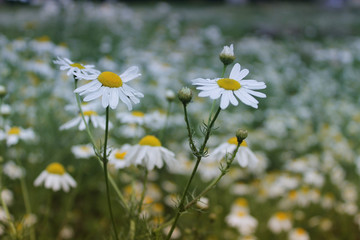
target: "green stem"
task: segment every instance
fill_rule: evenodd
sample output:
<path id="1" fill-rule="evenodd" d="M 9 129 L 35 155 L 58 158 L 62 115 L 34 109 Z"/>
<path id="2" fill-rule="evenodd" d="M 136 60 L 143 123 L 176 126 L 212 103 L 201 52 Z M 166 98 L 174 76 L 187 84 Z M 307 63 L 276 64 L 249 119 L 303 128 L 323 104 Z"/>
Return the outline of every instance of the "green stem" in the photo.
<path id="1" fill-rule="evenodd" d="M 164 125 L 162 130 L 161 131 L 159 136 L 160 142 L 163 142 L 164 133 L 166 129 L 168 124 L 168 120 L 171 112 L 172 101 L 169 101 L 167 110 L 166 115 L 166 117 Z"/>
<path id="2" fill-rule="evenodd" d="M 184 191 L 183 193 L 179 204 L 177 213 L 175 217 L 174 222 L 165 240 L 169 240 L 176 226 L 178 220 L 181 214 L 185 211 L 185 207 L 184 205 L 186 197 L 188 190 L 197 170 L 201 160 L 204 154 L 207 142 L 210 136 L 212 128 L 221 110 L 220 106 L 211 121 L 210 125 L 208 126 L 206 134 L 202 145 L 197 155 L 197 160 L 191 175 L 188 181 Z"/>
<path id="3" fill-rule="evenodd" d="M 145 168 L 145 172 L 144 176 L 143 187 L 141 195 L 141 197 L 138 207 L 138 216 L 140 215 L 141 211 L 141 210 L 145 196 L 147 184 L 148 178 L 148 172 L 147 168 Z"/>
<path id="4" fill-rule="evenodd" d="M 188 117 L 187 111 L 186 104 L 183 104 L 184 114 L 184 119 L 186 123 L 188 134 L 189 144 L 193 154 L 197 155 L 198 153 L 198 151 L 194 143 L 192 136 L 192 132 L 190 124 Z"/>
<path id="5" fill-rule="evenodd" d="M 116 240 L 118 240 L 118 235 L 115 222 L 114 219 L 112 209 L 110 196 L 108 175 L 107 166 L 108 161 L 106 152 L 107 148 L 108 133 L 109 117 L 109 105 L 106 109 L 106 119 L 105 136 L 103 153 L 103 157 L 102 159 L 104 167 L 104 172 L 106 187 L 107 198 L 110 216 L 114 231 L 115 237 Z"/>
<path id="6" fill-rule="evenodd" d="M 24 198 L 24 202 L 26 210 L 26 212 L 28 216 L 32 213 L 31 206 L 29 198 L 28 190 L 26 185 L 24 176 L 23 175 L 20 179 L 22 193 Z M 35 233 L 33 226 L 32 226 L 30 230 L 30 239 L 32 240 L 36 240 Z"/>
<path id="7" fill-rule="evenodd" d="M 186 205 L 184 209 L 186 210 L 196 203 L 200 198 L 206 194 L 216 186 L 221 179 L 228 171 L 237 153 L 239 148 L 242 141 L 238 143 L 236 148 L 235 149 L 232 154 L 232 156 L 226 163 L 226 167 L 223 169 L 221 169 L 221 174 L 208 185 L 203 191 L 190 202 Z"/>

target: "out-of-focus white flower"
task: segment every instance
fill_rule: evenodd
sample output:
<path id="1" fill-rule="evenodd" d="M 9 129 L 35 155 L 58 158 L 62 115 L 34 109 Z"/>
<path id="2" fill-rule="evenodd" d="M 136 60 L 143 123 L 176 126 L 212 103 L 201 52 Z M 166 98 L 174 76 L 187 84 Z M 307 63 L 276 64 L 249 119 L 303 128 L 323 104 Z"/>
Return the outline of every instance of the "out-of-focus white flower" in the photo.
<path id="1" fill-rule="evenodd" d="M 5 163 L 3 169 L 4 174 L 8 176 L 10 178 L 14 180 L 14 179 L 18 179 L 24 176 L 25 174 L 25 170 L 15 164 L 13 161 L 8 161 L 10 162 Z"/>
<path id="2" fill-rule="evenodd" d="M 30 227 L 34 225 L 37 221 L 37 216 L 34 214 L 26 214 L 23 219 L 23 224 L 24 226 L 29 228 Z"/>
<path id="3" fill-rule="evenodd" d="M 74 179 L 65 171 L 64 166 L 59 163 L 55 162 L 50 164 L 49 164 L 45 170 L 41 172 L 41 174 L 36 178 L 34 182 L 34 186 L 39 186 L 43 183 L 45 183 L 45 188 L 51 189 L 54 191 L 58 191 L 62 189 L 66 192 L 70 191 L 70 187 L 76 187 L 76 183 Z"/>
<path id="4" fill-rule="evenodd" d="M 292 225 L 290 217 L 288 213 L 282 212 L 277 212 L 269 219 L 268 224 L 269 229 L 274 233 L 279 233 L 285 231 L 287 232 L 288 231 L 292 228 Z"/>
<path id="5" fill-rule="evenodd" d="M 9 146 L 14 145 L 18 143 L 20 139 L 26 141 L 35 139 L 35 135 L 32 129 L 24 129 L 20 127 L 15 126 L 13 127 L 6 126 L 5 128 L 5 132 L 1 130 L 0 131 L 0 140 L 6 139 L 7 146 Z"/>
<path id="6" fill-rule="evenodd" d="M 71 149 L 72 152 L 76 158 L 89 158 L 96 155 L 95 154 L 92 144 L 86 144 L 84 145 L 80 145 L 72 146 Z"/>
<path id="7" fill-rule="evenodd" d="M 68 226 L 64 226 L 60 231 L 59 236 L 63 239 L 72 239 L 74 235 L 74 231 L 72 227 Z"/>
<path id="8" fill-rule="evenodd" d="M 106 120 L 104 116 L 99 116 L 96 111 L 90 110 L 86 110 L 88 111 L 83 111 L 84 117 L 85 120 L 87 124 L 91 123 L 95 128 L 99 127 L 105 130 Z M 78 129 L 81 131 L 86 129 L 86 127 L 81 115 L 78 116 L 62 125 L 61 125 L 59 129 L 62 130 L 68 129 L 74 127 L 78 125 Z M 111 128 L 113 124 L 109 123 L 109 127 Z"/>
<path id="9" fill-rule="evenodd" d="M 113 149 L 110 154 L 108 160 L 109 158 L 109 164 L 113 165 L 115 168 L 116 169 L 120 169 L 125 168 L 131 165 L 131 161 L 130 160 L 125 158 L 126 154 L 127 154 L 126 149 L 127 149 L 131 146 L 127 145 L 124 145 L 121 149 Z"/>
<path id="10" fill-rule="evenodd" d="M 293 230 L 289 232 L 289 240 L 309 240 L 310 238 L 307 232 L 302 228 L 297 228 L 293 229 Z"/>
<path id="11" fill-rule="evenodd" d="M 121 122 L 122 123 L 134 124 L 143 125 L 145 122 L 145 115 L 143 112 L 139 111 L 133 111 L 131 112 L 122 112 L 118 114 L 117 113 L 117 117 Z"/>
<path id="12" fill-rule="evenodd" d="M 176 163 L 175 157 L 174 159 L 175 154 L 167 149 L 161 146 L 161 143 L 157 137 L 151 135 L 147 135 L 140 140 L 138 144 L 132 146 L 127 149 L 126 160 L 129 159 L 133 165 L 141 165 L 145 167 L 149 170 L 152 170 L 155 166 L 158 168 L 162 168 L 165 162 L 171 169 Z"/>
<path id="13" fill-rule="evenodd" d="M 231 212 L 226 218 L 226 222 L 231 226 L 237 228 L 238 231 L 243 235 L 250 235 L 255 232 L 256 228 L 257 228 L 258 222 L 255 218 L 248 214 L 247 212 L 239 210 L 240 211 Z"/>
<path id="14" fill-rule="evenodd" d="M 181 236 L 181 232 L 179 228 L 175 227 L 175 228 L 172 234 L 170 239 L 179 239 Z M 167 226 L 169 227 L 165 227 L 163 230 L 163 232 L 166 236 L 168 234 L 171 228 L 171 226 Z"/>
<path id="15" fill-rule="evenodd" d="M 201 197 L 196 203 L 196 206 L 201 209 L 208 209 L 209 207 L 209 199 L 205 197 Z"/>
<path id="16" fill-rule="evenodd" d="M 198 78 L 192 81 L 194 85 L 198 86 L 197 89 L 200 90 L 199 97 L 209 97 L 212 99 L 216 99 L 221 98 L 220 103 L 220 109 L 226 109 L 230 103 L 235 106 L 237 106 L 238 102 L 235 96 L 243 103 L 250 106 L 254 108 L 258 108 L 258 102 L 253 96 L 264 98 L 267 96 L 263 93 L 253 91 L 267 88 L 264 82 L 258 82 L 255 80 L 242 80 L 250 72 L 246 69 L 241 70 L 241 66 L 237 62 L 234 66 L 230 74 L 229 78 L 224 78 L 208 79 Z"/>
<path id="17" fill-rule="evenodd" d="M 6 203 L 5 204 L 9 206 L 10 205 L 12 205 L 13 201 L 13 195 L 12 191 L 11 191 L 8 189 L 3 189 L 1 192 L 1 196 L 2 200 Z"/>
<path id="18" fill-rule="evenodd" d="M 127 85 L 126 83 L 140 76 L 139 69 L 133 66 L 126 70 L 123 74 L 119 75 L 112 72 L 104 72 L 96 74 L 88 75 L 79 75 L 80 78 L 87 80 L 91 80 L 91 82 L 77 88 L 74 92 L 82 95 L 86 95 L 84 99 L 85 102 L 91 101 L 100 97 L 101 97 L 102 101 L 102 106 L 105 108 L 109 106 L 113 109 L 115 109 L 119 103 L 119 99 L 128 106 L 128 110 L 132 110 L 132 103 L 136 104 L 140 102 L 139 98 L 145 97 L 143 94 Z"/>

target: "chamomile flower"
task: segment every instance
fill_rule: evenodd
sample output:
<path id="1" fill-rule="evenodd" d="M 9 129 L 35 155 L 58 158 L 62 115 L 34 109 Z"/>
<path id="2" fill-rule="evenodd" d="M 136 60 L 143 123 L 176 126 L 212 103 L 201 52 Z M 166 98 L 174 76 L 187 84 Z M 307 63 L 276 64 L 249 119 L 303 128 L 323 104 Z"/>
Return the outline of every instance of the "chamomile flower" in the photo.
<path id="1" fill-rule="evenodd" d="M 58 191 L 61 189 L 67 192 L 70 190 L 70 187 L 76 187 L 76 183 L 74 179 L 65 171 L 64 166 L 59 163 L 56 162 L 49 164 L 44 171 L 42 171 L 40 175 L 36 178 L 34 182 L 34 186 L 40 186 L 43 182 L 46 188 L 51 189 L 54 191 Z"/>
<path id="2" fill-rule="evenodd" d="M 154 136 L 150 135 L 147 135 L 140 140 L 138 144 L 130 147 L 127 151 L 126 158 L 130 161 L 135 165 L 141 165 L 145 167 L 149 170 L 153 170 L 155 166 L 158 168 L 163 168 L 164 162 L 171 167 L 176 163 L 175 157 L 174 159 L 175 154 L 167 149 L 161 146 L 160 140 Z"/>
<path id="3" fill-rule="evenodd" d="M 119 103 L 119 99 L 126 104 L 129 110 L 132 110 L 132 103 L 136 104 L 140 102 L 139 98 L 145 97 L 143 94 L 127 85 L 126 83 L 140 76 L 139 69 L 134 66 L 127 69 L 123 74 L 119 75 L 108 71 L 100 73 L 89 75 L 82 75 L 81 78 L 87 80 L 91 80 L 91 82 L 80 87 L 74 90 L 75 93 L 79 93 L 81 95 L 86 95 L 84 99 L 85 102 L 91 101 L 100 97 L 102 98 L 102 106 L 105 108 L 109 106 L 113 109 L 115 109 Z"/>
<path id="4" fill-rule="evenodd" d="M 7 146 L 9 146 L 14 145 L 18 143 L 20 139 L 23 140 L 31 140 L 35 139 L 35 135 L 32 129 L 25 129 L 16 126 L 12 127 L 7 126 L 6 128 L 5 126 L 5 131 L 4 133 L 1 129 L 0 132 L 0 140 L 6 139 Z"/>
<path id="5" fill-rule="evenodd" d="M 14 180 L 15 179 L 19 179 L 25 175 L 25 173 L 24 169 L 17 165 L 12 161 L 8 161 L 10 162 L 5 163 L 3 169 L 4 174 L 8 176 L 10 178 Z"/>
<path id="6" fill-rule="evenodd" d="M 96 155 L 95 154 L 92 144 L 86 144 L 84 145 L 80 145 L 72 146 L 71 149 L 72 152 L 76 158 L 80 158 L 84 159 L 89 158 Z"/>
<path id="7" fill-rule="evenodd" d="M 96 111 L 92 110 L 83 111 L 83 112 L 85 120 L 88 126 L 90 122 L 95 128 L 99 127 L 105 130 L 106 121 L 105 117 L 101 116 L 98 115 Z M 79 116 L 78 116 L 62 125 L 61 125 L 59 129 L 62 130 L 69 129 L 73 127 L 78 126 L 78 129 L 81 131 L 86 129 L 86 127 L 81 115 L 79 113 Z M 113 124 L 109 123 L 109 127 L 111 128 Z"/>
<path id="8" fill-rule="evenodd" d="M 274 233 L 279 233 L 285 231 L 289 231 L 292 227 L 292 225 L 290 217 L 288 213 L 282 212 L 277 212 L 269 219 L 268 224 L 269 229 Z"/>
<path id="9" fill-rule="evenodd" d="M 145 115 L 143 112 L 139 111 L 134 111 L 130 112 L 122 112 L 118 114 L 117 113 L 117 118 L 123 123 L 135 124 L 142 125 L 145 123 Z"/>
<path id="10" fill-rule="evenodd" d="M 231 153 L 235 150 L 238 142 L 236 137 L 234 137 L 229 139 L 226 143 L 222 143 L 221 145 L 214 149 L 207 159 L 207 161 L 219 161 L 225 158 L 226 154 Z M 238 162 L 241 167 L 246 167 L 249 165 L 255 165 L 258 161 L 257 157 L 255 155 L 250 149 L 247 145 L 247 142 L 244 140 L 241 144 L 239 149 L 234 159 L 238 161 Z"/>
<path id="11" fill-rule="evenodd" d="M 130 145 L 126 145 L 120 149 L 113 149 L 110 154 L 109 157 L 109 164 L 113 165 L 115 168 L 116 169 L 120 169 L 125 168 L 131 165 L 131 162 L 127 159 L 125 157 L 127 153 L 126 150 L 129 146 Z"/>
<path id="12" fill-rule="evenodd" d="M 226 222 L 231 226 L 237 228 L 240 233 L 244 235 L 249 235 L 255 232 L 256 229 L 258 224 L 258 221 L 253 217 L 246 212 L 241 210 L 239 211 L 233 212 L 229 214 L 226 218 Z"/>
<path id="13" fill-rule="evenodd" d="M 98 70 L 94 69 L 94 66 L 92 65 L 84 65 L 80 63 L 77 63 L 73 62 L 67 58 L 63 58 L 57 57 L 57 60 L 53 60 L 54 64 L 60 65 L 60 70 L 67 70 L 67 76 L 73 75 L 77 77 L 77 76 L 82 75 L 94 74 L 98 74 L 99 72 Z"/>
<path id="14" fill-rule="evenodd" d="M 192 81 L 194 86 L 195 84 L 198 90 L 200 90 L 199 97 L 209 97 L 212 99 L 216 99 L 221 98 L 220 103 L 220 109 L 226 109 L 230 103 L 235 106 L 239 105 L 236 96 L 241 102 L 254 108 L 258 108 L 258 101 L 252 96 L 263 98 L 267 96 L 263 93 L 261 93 L 253 90 L 258 90 L 267 88 L 264 82 L 259 82 L 255 80 L 243 80 L 244 77 L 246 77 L 250 70 L 246 69 L 241 70 L 241 66 L 237 62 L 234 66 L 231 71 L 229 78 L 224 78 L 208 79 L 198 78 Z"/>
<path id="15" fill-rule="evenodd" d="M 310 238 L 308 233 L 302 228 L 296 228 L 292 230 L 289 234 L 289 240 L 309 240 Z"/>

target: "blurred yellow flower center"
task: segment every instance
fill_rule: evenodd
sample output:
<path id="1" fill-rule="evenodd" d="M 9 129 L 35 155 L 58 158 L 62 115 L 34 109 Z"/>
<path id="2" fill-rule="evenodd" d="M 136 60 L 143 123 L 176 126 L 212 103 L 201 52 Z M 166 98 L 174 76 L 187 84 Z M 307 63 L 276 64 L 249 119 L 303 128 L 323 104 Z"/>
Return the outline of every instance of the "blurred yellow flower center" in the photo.
<path id="1" fill-rule="evenodd" d="M 296 231 L 296 233 L 300 235 L 303 235 L 307 232 L 305 230 L 301 228 L 297 228 Z"/>
<path id="2" fill-rule="evenodd" d="M 80 146 L 81 150 L 85 151 L 89 151 L 91 149 L 87 146 L 81 146 L 81 148 Z"/>
<path id="3" fill-rule="evenodd" d="M 81 69 L 85 69 L 85 67 L 78 63 L 77 63 L 70 64 L 71 67 L 75 67 Z"/>
<path id="4" fill-rule="evenodd" d="M 228 78 L 224 78 L 219 80 L 218 79 L 217 83 L 220 87 L 226 90 L 237 90 L 241 88 L 241 86 L 239 82 L 235 80 Z"/>
<path id="5" fill-rule="evenodd" d="M 118 160 L 123 160 L 126 154 L 126 152 L 116 152 L 115 154 L 115 158 Z"/>
<path id="6" fill-rule="evenodd" d="M 161 141 L 160 143 L 159 139 L 154 136 L 150 135 L 148 135 L 146 136 L 140 140 L 139 145 L 142 145 L 155 146 L 153 147 L 157 146 L 161 146 Z"/>
<path id="7" fill-rule="evenodd" d="M 85 111 L 83 112 L 84 116 L 89 116 L 96 115 L 98 114 L 94 111 L 90 110 L 89 111 Z"/>
<path id="8" fill-rule="evenodd" d="M 39 42 L 49 42 L 50 40 L 51 39 L 47 36 L 43 36 L 35 39 Z"/>
<path id="9" fill-rule="evenodd" d="M 237 212 L 237 216 L 239 217 L 243 217 L 247 214 L 246 213 L 242 211 L 238 211 L 240 212 Z"/>
<path id="10" fill-rule="evenodd" d="M 238 198 L 235 203 L 236 203 L 237 206 L 247 207 L 248 205 L 248 203 L 246 199 L 244 198 Z"/>
<path id="11" fill-rule="evenodd" d="M 63 165 L 59 164 L 61 163 L 54 162 L 47 166 L 46 171 L 49 173 L 54 174 L 61 175 L 65 174 L 65 170 L 63 166 Z"/>
<path id="12" fill-rule="evenodd" d="M 19 135 L 21 130 L 20 129 L 19 127 L 13 127 L 9 129 L 7 133 L 10 135 Z"/>
<path id="13" fill-rule="evenodd" d="M 294 190 L 293 190 L 289 192 L 288 197 L 293 200 L 296 199 L 297 195 L 297 192 Z"/>
<path id="14" fill-rule="evenodd" d="M 104 86 L 112 88 L 118 88 L 122 86 L 123 84 L 122 80 L 119 75 L 116 74 L 112 72 L 102 72 L 98 77 L 98 79 Z"/>
<path id="15" fill-rule="evenodd" d="M 284 212 L 280 212 L 276 213 L 276 218 L 280 220 L 287 220 L 288 218 L 288 214 Z"/>
<path id="16" fill-rule="evenodd" d="M 134 111 L 131 113 L 133 116 L 140 117 L 144 117 L 144 113 L 140 111 Z"/>
<path id="17" fill-rule="evenodd" d="M 238 143 L 237 138 L 235 137 L 233 137 L 231 138 L 227 141 L 229 144 L 237 145 Z M 239 145 L 242 146 L 247 147 L 247 145 L 246 141 L 243 140 L 241 144 Z"/>

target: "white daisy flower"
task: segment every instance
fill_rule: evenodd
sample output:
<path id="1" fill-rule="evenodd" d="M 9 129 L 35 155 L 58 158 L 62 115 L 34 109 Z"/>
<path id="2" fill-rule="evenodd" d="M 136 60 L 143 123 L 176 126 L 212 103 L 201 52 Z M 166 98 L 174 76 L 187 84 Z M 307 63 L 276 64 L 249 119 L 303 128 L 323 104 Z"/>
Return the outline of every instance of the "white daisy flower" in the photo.
<path id="1" fill-rule="evenodd" d="M 257 92 L 253 90 L 265 89 L 266 87 L 265 82 L 259 82 L 255 80 L 243 80 L 244 77 L 246 77 L 250 70 L 246 69 L 241 70 L 241 66 L 237 62 L 234 66 L 231 71 L 229 78 L 225 78 L 207 79 L 199 78 L 192 81 L 194 85 L 198 85 L 197 89 L 200 90 L 199 97 L 209 97 L 212 99 L 216 99 L 221 98 L 220 103 L 221 109 L 226 109 L 230 103 L 235 106 L 239 105 L 236 96 L 241 102 L 254 108 L 258 108 L 258 102 L 253 96 L 264 98 L 267 96 L 263 93 Z"/>
<path id="2" fill-rule="evenodd" d="M 308 233 L 302 228 L 297 228 L 293 229 L 289 234 L 289 238 L 287 239 L 292 240 L 309 240 L 310 238 Z"/>
<path id="3" fill-rule="evenodd" d="M 92 144 L 86 144 L 84 145 L 79 145 L 73 146 L 71 147 L 71 151 L 77 159 L 78 158 L 82 158 L 84 159 L 89 158 L 96 155 L 95 154 Z"/>
<path id="4" fill-rule="evenodd" d="M 117 118 L 120 119 L 121 123 L 125 123 L 134 124 L 143 125 L 145 122 L 145 115 L 143 112 L 139 111 L 134 111 L 130 112 L 122 112 L 118 114 L 117 113 Z"/>
<path id="5" fill-rule="evenodd" d="M 286 232 L 290 230 L 292 227 L 291 219 L 289 214 L 285 212 L 277 212 L 269 219 L 268 224 L 269 229 L 274 233 L 280 233 L 284 231 Z"/>
<path id="6" fill-rule="evenodd" d="M 80 63 L 77 63 L 73 62 L 67 58 L 63 58 L 57 57 L 57 60 L 53 60 L 54 64 L 60 65 L 60 70 L 67 70 L 67 76 L 73 75 L 77 77 L 77 76 L 82 75 L 94 74 L 98 74 L 100 73 L 98 70 L 94 69 L 94 65 L 84 65 Z"/>
<path id="7" fill-rule="evenodd" d="M 206 158 L 203 160 L 208 161 L 219 161 L 225 158 L 226 154 L 231 153 L 236 149 L 238 142 L 236 137 L 234 137 L 229 139 L 226 143 L 222 143 L 221 145 L 214 149 L 212 153 Z M 257 157 L 255 155 L 247 145 L 247 142 L 244 140 L 241 144 L 238 151 L 234 159 L 235 161 L 236 159 L 241 167 L 246 167 L 249 165 L 256 165 L 258 161 Z"/>
<path id="8" fill-rule="evenodd" d="M 125 158 L 132 162 L 133 164 L 137 165 L 141 165 L 145 167 L 149 170 L 152 170 L 155 166 L 158 168 L 163 168 L 164 160 L 168 166 L 174 166 L 176 162 L 175 157 L 174 159 L 175 154 L 167 149 L 161 146 L 161 143 L 157 137 L 151 135 L 147 135 L 141 139 L 137 145 L 129 147 Z"/>
<path id="9" fill-rule="evenodd" d="M 226 218 L 227 223 L 231 226 L 237 228 L 239 232 L 243 235 L 249 235 L 255 232 L 256 229 L 258 224 L 258 221 L 253 217 L 246 212 L 241 210 L 239 211 L 233 212 L 229 214 Z"/>
<path id="10" fill-rule="evenodd" d="M 104 116 L 99 116 L 96 111 L 90 110 L 86 110 L 88 111 L 83 111 L 85 122 L 86 120 L 87 125 L 92 124 L 94 128 L 100 127 L 101 128 L 105 130 L 106 124 L 106 120 Z M 81 131 L 86 129 L 86 127 L 81 115 L 79 113 L 79 116 L 78 116 L 62 125 L 61 125 L 59 129 L 62 130 L 69 129 L 78 125 L 78 129 Z M 109 127 L 111 128 L 113 124 L 109 123 Z"/>
<path id="11" fill-rule="evenodd" d="M 127 154 L 126 149 L 131 146 L 127 145 L 126 145 L 120 149 L 113 149 L 110 154 L 108 160 L 109 158 L 109 164 L 112 164 L 115 168 L 116 169 L 120 169 L 125 168 L 131 165 L 131 161 L 128 160 L 130 159 L 125 158 L 126 154 Z"/>
<path id="12" fill-rule="evenodd" d="M 20 127 L 15 127 L 17 126 L 12 127 L 6 126 L 5 128 L 5 132 L 1 130 L 0 131 L 0 140 L 2 140 L 6 139 L 7 146 L 9 146 L 14 145 L 18 143 L 20 139 L 23 140 L 31 140 L 35 139 L 35 135 L 32 129 L 24 129 Z"/>
<path id="13" fill-rule="evenodd" d="M 223 56 L 234 57 L 234 48 L 232 43 L 230 46 L 224 46 L 223 50 L 221 51 L 220 56 Z"/>
<path id="14" fill-rule="evenodd" d="M 105 108 L 109 106 L 114 110 L 117 106 L 120 98 L 121 101 L 126 104 L 129 110 L 132 110 L 132 101 L 135 105 L 141 101 L 137 98 L 145 97 L 143 94 L 127 85 L 126 83 L 140 76 L 141 76 L 137 67 L 134 66 L 127 69 L 123 74 L 119 75 L 112 72 L 103 72 L 98 74 L 88 75 L 83 75 L 80 77 L 86 80 L 91 80 L 91 82 L 80 87 L 74 90 L 75 93 L 79 93 L 81 95 L 86 95 L 84 99 L 85 102 L 91 101 L 100 97 L 102 97 L 102 106 Z"/>
<path id="15" fill-rule="evenodd" d="M 8 161 L 10 162 L 5 163 L 3 167 L 3 171 L 5 175 L 6 175 L 10 178 L 14 180 L 15 179 L 19 179 L 25 175 L 25 173 L 24 169 L 16 165 L 13 161 Z"/>
<path id="16" fill-rule="evenodd" d="M 53 191 L 57 191 L 61 189 L 67 192 L 70 190 L 70 187 L 76 187 L 76 183 L 74 179 L 65 171 L 64 166 L 59 163 L 56 162 L 49 164 L 45 170 L 41 172 L 41 174 L 36 178 L 34 182 L 34 186 L 40 186 L 43 182 L 45 186 L 45 188 L 52 189 Z"/>

